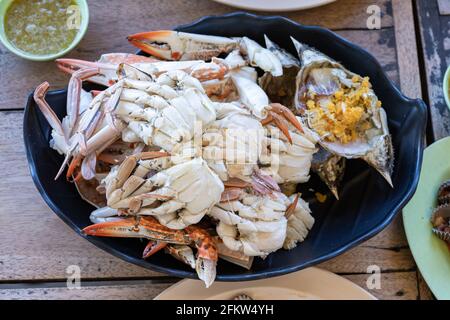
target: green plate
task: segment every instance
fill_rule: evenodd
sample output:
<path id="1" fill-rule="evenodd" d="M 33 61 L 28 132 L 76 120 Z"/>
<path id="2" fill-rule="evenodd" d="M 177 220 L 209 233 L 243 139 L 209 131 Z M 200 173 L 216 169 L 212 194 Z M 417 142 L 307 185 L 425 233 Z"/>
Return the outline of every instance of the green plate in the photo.
<path id="1" fill-rule="evenodd" d="M 442 182 L 450 179 L 450 137 L 438 141 L 425 149 L 424 156 L 420 178 L 417 190 L 413 198 L 403 210 L 403 220 L 409 245 L 417 265 L 425 280 L 436 298 L 450 300 L 450 252 L 445 242 L 439 239 L 432 233 L 430 220 L 431 214 L 437 203 L 436 199 L 438 189 Z"/>

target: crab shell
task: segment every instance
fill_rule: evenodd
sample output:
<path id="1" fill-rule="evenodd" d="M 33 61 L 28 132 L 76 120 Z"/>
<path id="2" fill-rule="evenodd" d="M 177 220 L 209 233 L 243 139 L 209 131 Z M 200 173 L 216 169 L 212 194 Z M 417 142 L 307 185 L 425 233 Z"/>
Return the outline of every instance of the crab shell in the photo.
<path id="1" fill-rule="evenodd" d="M 307 112 L 300 112 L 304 122 L 323 148 L 336 155 L 349 159 L 355 159 L 359 158 L 364 160 L 378 171 L 392 187 L 391 175 L 393 168 L 394 153 L 385 110 L 381 107 L 372 109 L 374 113 L 371 118 L 374 127 L 366 132 L 366 138 L 344 144 L 339 142 L 328 142 L 316 132 L 311 127 Z M 295 107 L 299 110 L 304 110 L 304 106 L 300 103 L 299 98 L 302 88 L 305 84 L 312 70 L 324 68 L 332 68 L 341 70 L 348 80 L 358 75 L 348 70 L 340 64 L 329 57 L 303 44 L 292 38 L 299 55 L 302 66 L 297 76 L 296 85 Z M 377 98 L 375 94 L 371 89 L 369 96 L 373 101 L 372 105 L 376 104 Z M 339 76 L 338 80 L 342 82 L 346 80 Z"/>
<path id="2" fill-rule="evenodd" d="M 431 222 L 433 226 L 433 230 L 432 228 L 433 233 L 437 235 L 440 239 L 450 243 L 450 227 L 448 226 L 447 226 L 446 230 L 440 230 L 442 226 L 448 225 L 450 220 L 450 204 L 445 204 L 447 205 L 442 205 L 437 208 L 434 210 L 431 218 Z"/>
<path id="3" fill-rule="evenodd" d="M 283 76 L 274 77 L 271 73 L 267 72 L 258 80 L 259 84 L 267 94 L 271 102 L 280 103 L 295 111 L 294 100 L 296 89 L 296 77 L 300 69 L 300 61 L 293 56 L 288 52 L 280 47 L 266 36 L 265 35 L 266 48 L 276 56 L 280 60 L 283 70 Z"/>

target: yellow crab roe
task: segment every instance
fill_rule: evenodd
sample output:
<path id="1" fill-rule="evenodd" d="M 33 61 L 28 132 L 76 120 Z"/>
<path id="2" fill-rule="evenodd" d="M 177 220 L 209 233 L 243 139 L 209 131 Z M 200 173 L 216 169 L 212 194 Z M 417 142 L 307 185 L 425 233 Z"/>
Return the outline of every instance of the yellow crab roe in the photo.
<path id="1" fill-rule="evenodd" d="M 364 134 L 364 132 L 372 127 L 370 120 L 367 116 L 367 112 L 371 107 L 371 99 L 368 95 L 371 89 L 371 85 L 368 77 L 362 78 L 358 76 L 353 76 L 352 82 L 360 85 L 352 88 L 342 88 L 335 92 L 324 109 L 317 101 L 314 101 L 315 97 L 314 93 L 309 93 L 306 104 L 310 114 L 311 125 L 316 132 L 325 138 L 328 142 L 340 142 L 345 144 L 356 140 Z M 377 100 L 377 107 L 381 107 L 381 102 Z"/>

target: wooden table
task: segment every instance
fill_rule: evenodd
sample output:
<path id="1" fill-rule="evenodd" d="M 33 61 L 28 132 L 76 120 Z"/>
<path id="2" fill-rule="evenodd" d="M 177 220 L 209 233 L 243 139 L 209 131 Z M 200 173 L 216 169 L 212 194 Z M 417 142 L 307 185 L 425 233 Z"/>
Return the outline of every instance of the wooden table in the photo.
<path id="1" fill-rule="evenodd" d="M 25 61 L 16 57 L 0 46 L 0 240 L 0 299 L 80 299 L 117 298 L 150 299 L 172 284 L 179 280 L 129 264 L 102 251 L 77 235 L 50 211 L 38 194 L 29 175 L 22 138 L 22 125 L 23 109 L 27 95 L 35 86 L 45 80 L 49 80 L 54 87 L 63 87 L 67 84 L 68 78 L 56 70 L 54 63 L 37 63 Z M 367 49 L 376 56 L 392 80 L 410 97 L 421 97 L 421 74 L 425 79 L 428 74 L 422 74 L 419 62 L 424 61 L 421 54 L 418 59 L 413 4 L 411 0 L 340 0 L 324 7 L 283 15 L 305 24 L 319 24 L 334 31 Z M 228 13 L 236 10 L 207 0 L 180 0 L 165 1 L 159 0 L 110 0 L 105 8 L 105 1 L 89 1 L 91 12 L 91 22 L 88 33 L 80 45 L 68 56 L 94 60 L 103 52 L 133 52 L 134 48 L 129 45 L 125 39 L 126 35 L 146 30 L 170 28 L 176 25 L 189 22 L 206 15 Z M 377 297 L 383 299 L 428 299 L 432 297 L 418 272 L 405 238 L 400 214 L 391 225 L 379 235 L 344 254 L 319 266 L 345 277 L 361 286 L 366 288 L 367 268 L 371 265 L 378 265 L 382 272 L 381 290 L 370 290 Z M 66 286 L 66 267 L 74 264 L 80 266 L 82 271 L 82 290 L 68 290 Z M 382 11 L 381 30 L 368 30 L 366 24 L 368 16 L 365 9 L 372 4 L 378 5 Z M 426 30 L 422 32 L 424 52 L 433 54 L 429 41 L 430 34 Z M 428 93 L 432 100 L 438 94 L 434 84 L 428 84 Z M 437 137 L 444 135 L 449 126 L 445 124 L 445 129 L 434 128 Z M 433 112 L 448 112 L 438 105 Z M 424 3 L 433 1 L 419 1 L 417 5 L 421 11 Z M 422 12 L 421 19 L 435 19 Z M 433 58 L 427 56 L 426 63 L 433 63 Z M 439 126 L 441 122 L 434 118 L 432 123 Z M 436 28 L 435 20 L 429 28 Z M 444 63 L 441 56 L 440 72 Z"/>

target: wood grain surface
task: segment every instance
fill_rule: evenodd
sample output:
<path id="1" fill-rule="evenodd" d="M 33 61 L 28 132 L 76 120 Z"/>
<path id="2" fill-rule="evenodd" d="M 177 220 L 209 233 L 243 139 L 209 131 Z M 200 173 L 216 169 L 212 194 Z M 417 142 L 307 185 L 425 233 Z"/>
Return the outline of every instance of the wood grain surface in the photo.
<path id="1" fill-rule="evenodd" d="M 36 190 L 29 174 L 22 139 L 23 108 L 29 92 L 42 81 L 49 80 L 54 88 L 66 87 L 68 78 L 56 70 L 54 63 L 34 63 L 19 59 L 0 46 L 0 110 L 0 158 L 0 299 L 151 299 L 177 280 L 124 262 L 97 248 L 77 235 L 58 218 L 45 204 Z M 333 29 L 341 35 L 365 48 L 377 58 L 393 82 L 400 86 L 404 92 L 411 96 L 419 96 L 420 83 L 411 76 L 419 73 L 417 62 L 414 58 L 415 38 L 412 32 L 403 33 L 397 29 L 396 23 L 408 28 L 414 25 L 412 8 L 410 0 L 393 1 L 383 0 L 340 0 L 327 6 L 304 11 L 281 14 L 304 24 L 317 24 Z M 170 28 L 212 14 L 216 15 L 235 11 L 235 9 L 206 0 L 197 0 L 194 7 L 191 0 L 152 1 L 140 0 L 110 0 L 106 11 L 103 1 L 90 1 L 91 19 L 89 30 L 83 41 L 69 56 L 83 59 L 94 60 L 103 52 L 133 52 L 134 48 L 127 44 L 126 35 L 145 30 Z M 401 218 L 399 215 L 391 225 L 374 238 L 338 257 L 318 266 L 342 275 L 364 288 L 368 277 L 367 268 L 372 265 L 378 265 L 382 272 L 382 288 L 370 292 L 380 299 L 428 299 L 432 297 L 418 274 L 404 234 Z M 80 266 L 82 271 L 82 290 L 68 290 L 65 284 L 67 267 L 73 264 Z M 381 30 L 368 30 L 366 26 L 368 5 L 378 4 L 382 11 Z M 399 62 L 399 53 L 407 56 L 406 61 Z M 407 41 L 397 41 L 404 34 Z"/>

